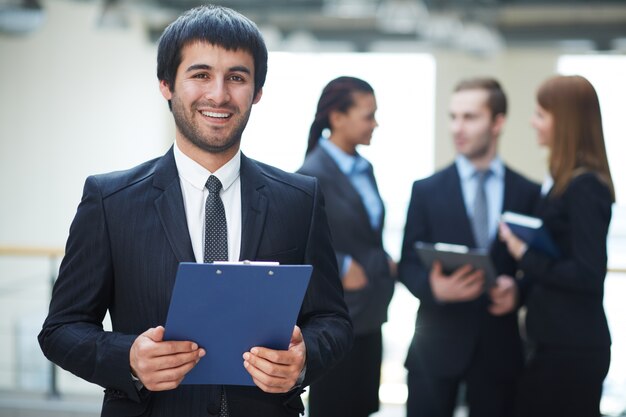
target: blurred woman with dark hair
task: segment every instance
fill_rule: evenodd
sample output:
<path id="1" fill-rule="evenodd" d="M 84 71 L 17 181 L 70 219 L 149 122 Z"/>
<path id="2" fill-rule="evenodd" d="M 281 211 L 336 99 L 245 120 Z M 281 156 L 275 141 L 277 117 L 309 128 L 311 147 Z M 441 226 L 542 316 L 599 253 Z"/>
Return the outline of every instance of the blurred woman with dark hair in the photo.
<path id="1" fill-rule="evenodd" d="M 518 415 L 537 417 L 546 416 L 589 417 L 598 416 L 603 382 L 609 369 L 611 340 L 603 306 L 604 281 L 607 269 L 607 235 L 615 196 L 604 141 L 600 108 L 597 94 L 588 80 L 579 76 L 556 76 L 545 81 L 537 92 L 537 109 L 531 123 L 537 132 L 539 144 L 549 149 L 549 171 L 553 184 L 539 205 L 537 214 L 561 251 L 560 257 L 552 258 L 529 247 L 514 235 L 504 223 L 500 227 L 500 234 L 512 255 L 520 261 L 520 268 L 533 284 L 528 298 L 526 322 L 529 345 L 529 360 L 521 382 L 517 405 Z"/>
<path id="2" fill-rule="evenodd" d="M 373 88 L 366 82 L 357 78 L 344 76 L 334 79 L 324 88 L 318 103 L 316 115 L 311 127 L 305 161 L 298 173 L 317 177 L 324 195 L 327 214 L 344 289 L 344 295 L 353 323 L 355 338 L 353 348 L 346 358 L 321 379 L 312 384 L 309 399 L 309 417 L 365 417 L 379 410 L 378 394 L 382 357 L 382 338 L 381 327 L 387 318 L 387 310 L 394 288 L 395 265 L 383 248 L 382 234 L 384 219 L 384 206 L 378 191 L 371 164 L 356 151 L 359 145 L 369 145 L 377 124 L 375 114 L 377 107 Z"/>

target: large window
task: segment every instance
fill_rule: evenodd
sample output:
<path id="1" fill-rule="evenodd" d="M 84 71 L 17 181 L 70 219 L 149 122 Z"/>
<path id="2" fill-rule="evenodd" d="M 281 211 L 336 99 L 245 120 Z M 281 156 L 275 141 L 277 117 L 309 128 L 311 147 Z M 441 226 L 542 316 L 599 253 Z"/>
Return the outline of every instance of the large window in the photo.
<path id="1" fill-rule="evenodd" d="M 249 156 L 288 171 L 296 171 L 303 162 L 310 125 L 314 117 L 318 99 L 324 86 L 332 79 L 344 75 L 359 77 L 370 83 L 374 89 L 378 106 L 377 119 L 379 126 L 374 133 L 371 146 L 359 148 L 359 152 L 372 162 L 380 190 L 387 210 L 385 243 L 388 251 L 397 258 L 400 252 L 401 236 L 412 183 L 416 179 L 432 173 L 434 162 L 434 117 L 435 65 L 434 58 L 427 54 L 294 53 L 272 52 L 269 58 L 269 72 L 262 99 L 253 109 L 251 118 L 242 140 L 242 150 Z"/>

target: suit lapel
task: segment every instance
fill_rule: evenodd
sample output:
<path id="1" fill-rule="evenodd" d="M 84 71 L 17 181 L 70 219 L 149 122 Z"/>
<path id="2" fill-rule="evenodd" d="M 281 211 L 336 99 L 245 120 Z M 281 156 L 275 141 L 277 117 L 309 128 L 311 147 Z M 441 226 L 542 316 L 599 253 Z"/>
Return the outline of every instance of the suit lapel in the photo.
<path id="1" fill-rule="evenodd" d="M 368 225 L 370 230 L 374 233 L 378 232 L 371 228 L 371 225 L 369 215 L 361 197 L 348 178 L 339 168 L 335 162 L 328 153 L 318 146 L 314 151 L 318 151 L 319 153 L 318 159 L 322 168 L 322 172 L 331 178 L 330 184 L 335 184 L 341 191 L 340 195 L 344 196 L 351 201 L 350 206 L 355 208 L 355 213 L 359 218 L 360 224 Z M 378 194 L 378 189 L 374 180 L 374 188 Z M 381 225 L 384 223 L 381 219 Z"/>
<path id="2" fill-rule="evenodd" d="M 512 173 L 509 168 L 505 166 L 504 183 L 504 195 L 503 202 L 502 211 L 512 210 L 512 208 L 516 206 L 515 202 L 515 198 L 516 194 L 515 193 L 516 187 L 512 184 L 513 180 Z"/>
<path id="3" fill-rule="evenodd" d="M 455 164 L 452 164 L 447 170 L 446 174 L 447 178 L 448 186 L 442 188 L 442 190 L 450 190 L 451 192 L 446 196 L 449 200 L 449 205 L 452 215 L 446 217 L 452 221 L 458 222 L 454 227 L 461 239 L 459 243 L 468 246 L 475 247 L 476 245 L 475 240 L 465 204 L 461 186 L 460 176 Z"/>
<path id="4" fill-rule="evenodd" d="M 173 153 L 173 148 L 171 148 L 161 159 L 156 166 L 153 184 L 156 188 L 164 191 L 155 200 L 155 206 L 159 219 L 174 253 L 179 262 L 195 262 L 195 258 L 193 252 L 187 224 L 182 193 Z"/>
<path id="5" fill-rule="evenodd" d="M 268 199 L 263 193 L 267 185 L 264 177 L 259 167 L 242 153 L 240 174 L 241 186 L 242 222 L 242 230 L 240 260 L 253 260 L 256 258 L 262 235 L 268 208 Z"/>

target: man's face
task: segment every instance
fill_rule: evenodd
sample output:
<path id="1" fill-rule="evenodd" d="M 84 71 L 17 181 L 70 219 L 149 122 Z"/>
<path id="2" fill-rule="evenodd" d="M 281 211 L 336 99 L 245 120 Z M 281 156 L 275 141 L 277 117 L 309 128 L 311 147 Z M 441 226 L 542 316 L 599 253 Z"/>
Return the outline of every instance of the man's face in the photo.
<path id="1" fill-rule="evenodd" d="M 221 47 L 202 42 L 195 42 L 184 47 L 181 54 L 182 60 L 177 70 L 174 88 L 170 87 L 165 81 L 161 81 L 160 88 L 164 97 L 171 101 L 173 113 L 177 129 L 177 138 L 210 153 L 222 153 L 238 146 L 249 117 L 252 105 L 261 99 L 261 91 L 254 95 L 254 62 L 251 54 L 244 50 L 229 51 Z"/>
<path id="2" fill-rule="evenodd" d="M 495 147 L 501 124 L 494 121 L 487 103 L 488 95 L 487 91 L 480 89 L 472 89 L 457 92 L 453 94 L 450 104 L 450 128 L 457 153 L 461 154 L 471 160 L 479 159 L 488 155 L 495 154 Z"/>

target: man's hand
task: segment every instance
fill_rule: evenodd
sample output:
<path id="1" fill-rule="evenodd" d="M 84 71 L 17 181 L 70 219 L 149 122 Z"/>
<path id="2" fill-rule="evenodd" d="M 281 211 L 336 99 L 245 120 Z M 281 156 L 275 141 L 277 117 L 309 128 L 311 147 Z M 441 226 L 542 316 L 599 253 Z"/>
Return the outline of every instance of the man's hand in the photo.
<path id="1" fill-rule="evenodd" d="M 364 270 L 361 265 L 357 262 L 353 258 L 347 271 L 342 279 L 344 289 L 353 291 L 361 289 L 368 284 L 368 280 Z"/>
<path id="2" fill-rule="evenodd" d="M 483 289 L 484 281 L 484 274 L 482 270 L 473 270 L 472 265 L 466 265 L 459 268 L 448 276 L 443 273 L 441 263 L 437 261 L 433 263 L 429 278 L 432 292 L 435 298 L 441 302 L 458 302 L 474 300 L 480 295 Z"/>
<path id="3" fill-rule="evenodd" d="M 296 325 L 292 334 L 290 345 L 287 351 L 281 351 L 260 347 L 253 347 L 250 351 L 243 354 L 244 366 L 251 376 L 255 384 L 264 391 L 270 393 L 284 393 L 290 391 L 296 384 L 297 380 L 305 365 L 306 357 L 306 349 L 300 328 Z"/>
<path id="4" fill-rule="evenodd" d="M 163 341 L 164 329 L 161 325 L 157 327 L 149 329 L 135 339 L 130 350 L 130 358 L 131 372 L 143 382 L 144 387 L 151 391 L 161 391 L 174 389 L 179 385 L 183 378 L 199 361 L 206 353 L 204 349 L 198 347 L 196 343 L 188 341 Z"/>
<path id="5" fill-rule="evenodd" d="M 489 311 L 493 316 L 498 316 L 506 314 L 512 311 L 516 308 L 518 299 L 518 292 L 517 287 L 513 278 L 505 275 L 502 275 L 497 278 L 495 285 L 489 291 L 489 293 L 492 303 L 489 307 Z"/>

